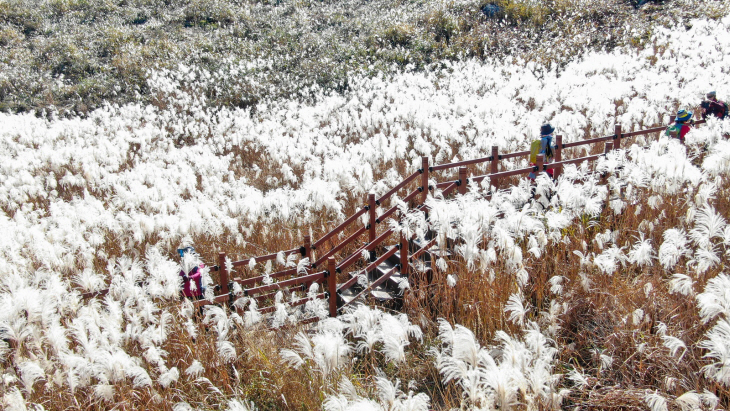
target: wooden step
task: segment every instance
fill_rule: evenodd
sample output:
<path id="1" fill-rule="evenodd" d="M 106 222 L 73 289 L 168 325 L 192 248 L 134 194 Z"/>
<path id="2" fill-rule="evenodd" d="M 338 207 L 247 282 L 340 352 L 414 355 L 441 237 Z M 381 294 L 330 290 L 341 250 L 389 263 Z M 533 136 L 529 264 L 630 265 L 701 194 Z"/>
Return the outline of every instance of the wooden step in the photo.
<path id="1" fill-rule="evenodd" d="M 389 301 L 395 298 L 387 289 L 382 286 L 384 285 L 379 285 L 379 286 L 370 291 L 371 296 L 380 302 Z"/>
<path id="2" fill-rule="evenodd" d="M 342 301 L 343 305 L 351 303 L 357 295 L 363 289 L 357 290 L 353 289 L 356 287 L 351 287 L 351 288 L 343 290 L 339 293 L 339 296 Z M 356 302 L 352 304 L 356 304 L 359 302 Z"/>

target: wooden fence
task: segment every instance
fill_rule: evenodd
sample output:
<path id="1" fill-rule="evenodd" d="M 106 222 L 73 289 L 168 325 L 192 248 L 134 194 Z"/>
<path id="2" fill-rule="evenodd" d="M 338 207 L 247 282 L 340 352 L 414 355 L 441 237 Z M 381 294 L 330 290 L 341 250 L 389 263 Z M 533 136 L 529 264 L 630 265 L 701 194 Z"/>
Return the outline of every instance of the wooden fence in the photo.
<path id="1" fill-rule="evenodd" d="M 370 253 L 368 264 L 356 272 L 369 272 L 400 250 L 400 263 L 394 267 L 359 293 L 352 302 L 386 280 L 398 270 L 403 276 L 408 274 L 410 263 L 436 244 L 436 240 L 432 240 L 418 249 L 411 251 L 411 239 L 399 234 L 394 240 L 394 229 L 387 229 L 378 234 L 377 227 L 396 212 L 397 206 L 393 205 L 377 216 L 377 207 L 382 206 L 397 193 L 403 190 L 407 193 L 402 200 L 408 204 L 413 203 L 411 208 L 428 212 L 425 203 L 429 193 L 440 189 L 444 197 L 456 190 L 460 194 L 466 193 L 468 181 L 481 182 L 488 178 L 491 186 L 498 188 L 505 178 L 553 169 L 555 179 L 560 175 L 565 165 L 594 161 L 612 150 L 621 149 L 624 139 L 644 135 L 664 132 L 666 125 L 623 134 L 621 125 L 616 125 L 614 135 L 564 143 L 561 135 L 556 135 L 555 142 L 554 162 L 545 164 L 542 155 L 538 156 L 537 164 L 524 168 L 500 171 L 500 161 L 509 159 L 529 157 L 530 151 L 499 154 L 497 147 L 493 145 L 490 156 L 469 160 L 430 166 L 428 157 L 422 157 L 421 167 L 377 199 L 374 194 L 367 194 L 366 205 L 312 244 L 310 236 L 304 236 L 302 246 L 274 253 L 232 262 L 230 267 L 226 266 L 227 253 L 220 251 L 217 264 L 209 269 L 218 273 L 217 295 L 210 300 L 194 301 L 196 306 L 233 302 L 232 284 L 236 281 L 243 289 L 243 294 L 262 303 L 273 300 L 278 290 L 304 291 L 313 283 L 326 284 L 326 291 L 299 300 L 288 305 L 299 306 L 316 299 L 328 299 L 329 315 L 334 317 L 346 305 L 338 301 L 337 295 L 357 283 L 357 275 L 338 285 L 336 275 L 353 266 L 361 259 L 364 252 Z M 252 259 L 257 263 L 276 259 L 281 252 L 286 257 L 297 253 L 306 258 L 312 263 L 302 272 L 292 268 L 262 276 L 250 278 L 231 277 L 230 269 L 249 265 Z M 605 143 L 602 153 L 564 160 L 562 150 Z M 458 179 L 429 185 L 429 179 L 435 178 L 438 172 L 458 168 Z M 467 166 L 489 163 L 490 173 L 467 178 Z M 340 242 L 335 238 L 366 214 L 368 221 Z M 366 233 L 368 240 L 346 256 L 337 259 L 338 253 L 348 246 L 358 245 L 357 240 Z M 382 249 L 386 243 L 397 245 L 377 257 L 376 249 Z M 262 314 L 276 311 L 275 304 L 258 309 Z M 83 294 L 87 298 L 105 294 L 108 290 Z M 322 255 L 313 260 L 313 250 L 322 250 Z M 308 318 L 303 323 L 317 321 L 317 318 Z M 263 283 L 274 279 L 280 281 L 269 284 Z M 705 123 L 699 120 L 695 125 Z"/>

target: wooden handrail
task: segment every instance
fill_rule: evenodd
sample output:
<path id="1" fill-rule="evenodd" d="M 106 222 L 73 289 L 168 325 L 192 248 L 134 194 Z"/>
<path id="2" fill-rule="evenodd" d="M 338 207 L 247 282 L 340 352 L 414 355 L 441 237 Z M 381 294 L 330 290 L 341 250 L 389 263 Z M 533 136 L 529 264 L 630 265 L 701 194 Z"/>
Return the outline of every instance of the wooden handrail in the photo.
<path id="1" fill-rule="evenodd" d="M 291 303 L 285 304 L 290 307 L 294 307 L 302 305 L 308 302 L 313 301 L 317 299 L 326 299 L 327 297 L 326 293 L 320 293 L 312 297 L 307 297 L 296 301 Z M 276 311 L 276 305 L 266 307 L 258 310 L 259 313 L 264 314 Z"/>
<path id="2" fill-rule="evenodd" d="M 410 260 L 414 260 L 418 258 L 429 249 L 434 245 L 436 244 L 437 240 L 438 239 L 432 239 L 432 240 L 422 247 L 417 251 L 411 255 Z"/>
<path id="3" fill-rule="evenodd" d="M 398 267 L 392 267 L 389 271 L 379 278 L 373 282 L 369 284 L 366 288 L 361 291 L 351 300 L 342 306 L 341 309 L 348 305 L 349 305 L 374 288 L 376 287 L 386 280 L 391 277 Z"/>
<path id="4" fill-rule="evenodd" d="M 370 264 L 363 269 L 358 271 L 368 272 L 373 270 L 379 265 L 396 253 L 401 247 L 394 247 Z M 337 287 L 338 291 L 349 288 L 357 282 L 357 276 L 353 276 L 351 279 Z M 344 267 L 338 267 L 339 270 Z"/>
<path id="5" fill-rule="evenodd" d="M 297 268 L 293 268 L 285 270 L 278 272 L 273 273 L 266 276 L 259 276 L 246 279 L 233 279 L 243 287 L 249 286 L 261 281 L 267 277 L 273 278 L 277 278 L 285 276 L 297 274 Z"/>
<path id="6" fill-rule="evenodd" d="M 407 203 L 409 201 L 416 197 L 421 191 L 420 189 L 416 189 L 403 199 L 403 201 Z"/>
<path id="7" fill-rule="evenodd" d="M 457 187 L 457 182 L 459 181 L 452 181 L 447 187 L 442 190 L 442 195 L 445 196 L 449 194 Z"/>
<path id="8" fill-rule="evenodd" d="M 266 285 L 244 290 L 244 295 L 250 296 L 258 294 L 272 290 L 277 290 L 286 287 L 300 284 L 309 282 L 313 282 L 318 281 L 324 278 L 324 272 L 320 272 L 318 273 L 312 274 L 287 280 L 282 281 L 272 284 Z"/>
<path id="9" fill-rule="evenodd" d="M 364 207 L 347 219 L 342 223 L 318 240 L 312 245 L 316 248 L 332 237 L 337 234 L 354 221 L 369 210 Z"/>
<path id="10" fill-rule="evenodd" d="M 420 170 L 415 172 L 409 176 L 400 183 L 394 187 L 378 199 L 376 200 L 376 204 L 379 205 L 393 194 L 402 188 L 413 180 L 421 174 L 423 173 Z"/>
<path id="11" fill-rule="evenodd" d="M 564 143 L 562 147 L 563 149 L 573 147 L 601 142 L 614 139 L 613 135 L 609 136 L 607 136 L 590 139 L 577 141 L 576 142 L 568 143 Z"/>
<path id="12" fill-rule="evenodd" d="M 347 245 L 351 243 L 358 237 L 364 233 L 368 229 L 364 226 L 357 231 L 348 237 L 347 239 L 340 243 L 318 259 L 317 259 L 313 265 L 314 269 L 327 259 L 343 248 Z"/>
<path id="13" fill-rule="evenodd" d="M 373 241 L 361 247 L 346 258 L 336 267 L 337 272 L 340 272 L 354 263 L 361 255 L 363 251 L 371 251 L 378 245 L 384 241 L 387 237 L 393 233 L 393 229 L 389 229 L 379 236 Z"/>
<path id="14" fill-rule="evenodd" d="M 513 153 L 509 153 L 505 154 L 499 156 L 499 159 L 506 159 L 524 156 L 529 156 L 531 152 L 528 150 L 526 151 L 522 151 Z"/>
<path id="15" fill-rule="evenodd" d="M 443 164 L 430 167 L 429 169 L 431 172 L 436 171 L 459 167 L 464 166 L 486 162 L 493 161 L 493 156 L 487 156 L 489 157 L 484 157 L 471 160 L 467 160 L 458 162 Z"/>
<path id="16" fill-rule="evenodd" d="M 276 253 L 274 253 L 262 256 L 254 257 L 248 259 L 232 262 L 232 267 L 236 267 L 248 265 L 253 258 L 257 263 L 260 262 L 277 259 L 279 252 Z M 301 250 L 298 248 L 283 251 L 284 255 L 288 256 L 295 253 Z"/>

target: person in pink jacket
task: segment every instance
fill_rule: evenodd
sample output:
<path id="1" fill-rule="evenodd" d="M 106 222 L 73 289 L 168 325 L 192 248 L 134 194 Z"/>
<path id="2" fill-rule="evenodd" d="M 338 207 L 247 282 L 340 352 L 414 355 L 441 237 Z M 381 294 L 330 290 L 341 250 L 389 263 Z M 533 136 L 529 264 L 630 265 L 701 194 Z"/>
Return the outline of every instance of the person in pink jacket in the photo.
<path id="1" fill-rule="evenodd" d="M 197 257 L 194 247 L 186 247 L 177 250 L 182 260 L 181 264 L 182 268 L 179 273 L 179 276 L 182 277 L 183 282 L 182 297 L 193 299 L 202 299 L 205 290 L 202 285 L 202 270 L 205 266 Z"/>

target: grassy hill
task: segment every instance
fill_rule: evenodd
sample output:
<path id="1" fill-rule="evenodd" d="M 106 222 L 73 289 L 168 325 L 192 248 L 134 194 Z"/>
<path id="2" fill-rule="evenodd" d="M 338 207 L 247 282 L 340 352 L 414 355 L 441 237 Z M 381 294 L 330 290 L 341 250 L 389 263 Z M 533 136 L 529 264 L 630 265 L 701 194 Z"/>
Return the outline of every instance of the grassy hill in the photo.
<path id="1" fill-rule="evenodd" d="M 13 112 L 56 110 L 65 115 L 84 114 L 107 103 L 151 102 L 148 80 L 151 70 L 177 69 L 178 65 L 197 67 L 212 73 L 235 71 L 222 86 L 225 91 L 208 90 L 209 104 L 233 107 L 255 107 L 263 98 L 311 98 L 317 88 L 339 92 L 349 88 L 349 77 L 355 73 L 391 73 L 403 70 L 423 70 L 435 63 L 470 58 L 526 63 L 534 61 L 539 69 L 559 68 L 590 50 L 607 50 L 626 44 L 642 47 L 656 27 L 703 16 L 717 19 L 726 13 L 723 2 L 650 2 L 638 9 L 629 1 L 520 0 L 474 1 L 377 0 L 373 1 L 197 1 L 5 0 L 0 5 L 0 111 Z M 489 4 L 497 8 L 488 14 L 484 10 Z"/>

